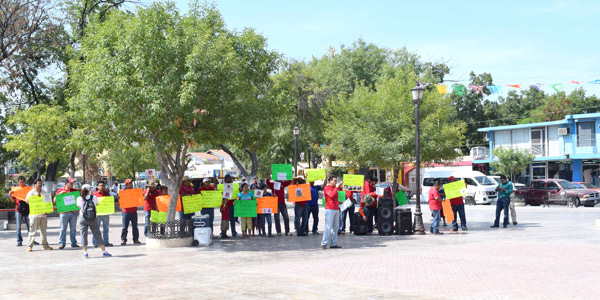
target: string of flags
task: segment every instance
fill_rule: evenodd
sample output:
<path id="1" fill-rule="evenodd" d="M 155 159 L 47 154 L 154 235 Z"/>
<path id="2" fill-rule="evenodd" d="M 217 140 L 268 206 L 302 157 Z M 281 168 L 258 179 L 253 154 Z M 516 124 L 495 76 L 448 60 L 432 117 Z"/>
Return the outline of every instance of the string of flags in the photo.
<path id="1" fill-rule="evenodd" d="M 491 94 L 498 94 L 502 92 L 502 87 L 515 88 L 513 89 L 533 88 L 539 90 L 544 86 L 548 86 L 555 91 L 558 92 L 562 91 L 564 87 L 564 83 L 558 83 L 548 84 L 540 83 L 524 85 L 519 83 L 519 84 L 493 85 L 470 85 L 466 86 L 462 84 L 454 84 L 450 86 L 442 84 L 437 84 L 435 85 L 438 92 L 443 95 L 446 94 L 453 93 L 459 96 L 464 96 L 469 88 L 476 93 L 485 96 L 484 88 L 487 88 Z M 577 85 L 586 84 L 586 82 L 580 81 L 571 81 L 566 84 L 575 84 Z M 600 79 L 587 82 L 587 84 L 600 84 Z"/>

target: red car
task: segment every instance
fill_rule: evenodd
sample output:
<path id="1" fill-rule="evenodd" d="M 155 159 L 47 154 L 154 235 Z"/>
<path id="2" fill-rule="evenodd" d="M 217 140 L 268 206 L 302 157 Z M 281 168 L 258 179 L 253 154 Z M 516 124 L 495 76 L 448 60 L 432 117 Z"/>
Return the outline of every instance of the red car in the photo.
<path id="1" fill-rule="evenodd" d="M 516 200 L 517 198 L 527 204 L 534 206 L 542 204 L 547 205 L 551 203 L 567 204 L 570 207 L 577 207 L 581 204 L 587 207 L 593 207 L 595 204 L 600 203 L 600 194 L 598 190 L 585 189 L 579 188 L 574 184 L 566 180 L 554 179 L 537 179 L 532 181 L 530 187 L 519 189 L 514 191 Z"/>

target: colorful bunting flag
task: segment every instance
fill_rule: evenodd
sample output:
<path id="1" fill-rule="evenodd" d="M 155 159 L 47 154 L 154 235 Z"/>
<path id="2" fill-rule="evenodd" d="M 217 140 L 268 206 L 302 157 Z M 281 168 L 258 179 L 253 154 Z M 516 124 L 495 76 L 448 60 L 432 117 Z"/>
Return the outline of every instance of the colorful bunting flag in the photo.
<path id="1" fill-rule="evenodd" d="M 584 82 L 580 81 L 571 81 L 567 84 L 581 84 Z"/>
<path id="2" fill-rule="evenodd" d="M 588 83 L 595 84 L 600 84 L 600 79 L 596 79 L 598 80 L 591 81 Z"/>
<path id="3" fill-rule="evenodd" d="M 483 86 L 477 85 L 471 85 L 470 87 L 477 93 L 483 96 L 485 96 L 484 92 L 483 91 Z"/>
<path id="4" fill-rule="evenodd" d="M 436 87 L 439 93 L 443 95 L 447 94 L 448 93 L 447 86 L 448 85 L 444 85 L 436 84 Z"/>
<path id="5" fill-rule="evenodd" d="M 507 84 L 506 86 L 517 88 L 521 89 L 522 88 L 522 84 Z"/>
<path id="6" fill-rule="evenodd" d="M 539 92 L 540 90 L 540 89 L 543 84 L 539 83 L 532 85 L 528 85 L 531 87 L 538 90 Z"/>
<path id="7" fill-rule="evenodd" d="M 453 88 L 454 93 L 459 96 L 464 96 L 465 94 L 465 86 L 463 85 L 458 85 L 456 84 L 452 86 Z"/>
<path id="8" fill-rule="evenodd" d="M 489 91 L 493 94 L 496 94 L 501 92 L 501 87 L 496 85 L 488 85 L 487 87 Z"/>
<path id="9" fill-rule="evenodd" d="M 563 84 L 561 83 L 558 83 L 554 84 L 549 84 L 552 88 L 553 89 L 557 92 L 558 92 L 562 91 L 563 87 Z"/>

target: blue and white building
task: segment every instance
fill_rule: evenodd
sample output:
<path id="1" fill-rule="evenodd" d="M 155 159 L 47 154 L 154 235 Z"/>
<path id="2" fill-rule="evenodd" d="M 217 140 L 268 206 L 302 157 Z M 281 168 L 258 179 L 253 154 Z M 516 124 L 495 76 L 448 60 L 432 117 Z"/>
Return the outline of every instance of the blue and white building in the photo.
<path id="1" fill-rule="evenodd" d="M 517 181 L 528 185 L 532 179 L 549 178 L 558 178 L 578 182 L 588 182 L 598 185 L 598 178 L 600 174 L 600 152 L 597 143 L 600 138 L 600 113 L 588 113 L 590 114 L 567 115 L 564 120 L 525 124 L 481 128 L 477 131 L 488 133 L 489 147 L 479 147 L 471 149 L 474 167 L 489 170 L 489 163 L 495 159 L 490 149 L 503 148 L 512 148 L 530 151 L 535 157 L 534 161 L 523 173 L 518 176 Z"/>

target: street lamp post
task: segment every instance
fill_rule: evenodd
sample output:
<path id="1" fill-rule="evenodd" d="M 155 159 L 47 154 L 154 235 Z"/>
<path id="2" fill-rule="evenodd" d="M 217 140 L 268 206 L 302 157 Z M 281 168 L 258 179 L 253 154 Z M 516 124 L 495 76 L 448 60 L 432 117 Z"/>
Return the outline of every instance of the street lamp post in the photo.
<path id="1" fill-rule="evenodd" d="M 83 173 L 82 180 L 83 180 L 82 184 L 85 184 L 86 180 L 86 163 L 87 157 L 86 153 L 82 152 L 82 161 Z"/>
<path id="2" fill-rule="evenodd" d="M 297 176 L 298 172 L 297 172 L 298 154 L 297 155 L 298 146 L 297 141 L 298 143 L 298 137 L 300 129 L 297 125 L 293 128 L 293 133 L 295 140 L 295 146 L 294 165 L 294 176 Z"/>
<path id="3" fill-rule="evenodd" d="M 414 221 L 413 230 L 416 234 L 425 234 L 425 229 L 423 223 L 421 208 L 421 190 L 420 163 L 421 165 L 420 156 L 420 132 L 419 109 L 424 92 L 424 88 L 421 86 L 417 86 L 411 90 L 413 101 L 415 108 L 415 114 L 416 154 L 416 174 L 415 178 L 416 184 L 416 202 L 415 217 Z"/>

